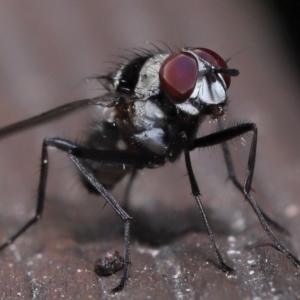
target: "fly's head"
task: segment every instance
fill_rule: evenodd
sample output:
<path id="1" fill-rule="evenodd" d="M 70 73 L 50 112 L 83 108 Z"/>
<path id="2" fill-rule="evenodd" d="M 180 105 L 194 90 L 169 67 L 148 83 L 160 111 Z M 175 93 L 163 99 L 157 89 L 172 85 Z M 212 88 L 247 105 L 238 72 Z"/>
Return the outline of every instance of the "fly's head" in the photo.
<path id="1" fill-rule="evenodd" d="M 204 48 L 186 48 L 181 51 L 170 55 L 163 62 L 159 71 L 159 78 L 161 87 L 180 111 L 192 116 L 205 115 L 209 115 L 214 119 L 221 117 L 224 113 L 224 109 L 227 103 L 227 96 L 226 92 L 230 85 L 231 80 L 231 76 L 236 76 L 239 74 L 238 70 L 228 68 L 227 63 L 216 53 L 211 50 Z"/>

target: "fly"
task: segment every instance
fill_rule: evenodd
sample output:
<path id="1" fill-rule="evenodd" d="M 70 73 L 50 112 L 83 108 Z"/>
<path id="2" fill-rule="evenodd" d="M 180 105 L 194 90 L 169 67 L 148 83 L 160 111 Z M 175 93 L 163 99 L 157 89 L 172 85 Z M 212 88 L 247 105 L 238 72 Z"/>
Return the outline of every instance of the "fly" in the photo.
<path id="1" fill-rule="evenodd" d="M 227 93 L 232 77 L 240 74 L 237 70 L 228 67 L 226 62 L 216 53 L 209 49 L 197 47 L 198 48 L 185 48 L 167 53 L 157 48 L 156 51 L 140 50 L 136 57 L 117 67 L 116 71 L 105 76 L 96 77 L 107 91 L 104 95 L 95 98 L 76 101 L 63 105 L 28 119 L 13 124 L 0 129 L 0 138 L 62 116 L 84 106 L 93 105 L 102 107 L 103 117 L 90 133 L 85 143 L 81 145 L 57 137 L 44 139 L 42 147 L 41 167 L 35 216 L 0 246 L 0 251 L 9 245 L 42 217 L 48 169 L 48 147 L 55 147 L 65 152 L 80 172 L 83 182 L 90 192 L 100 194 L 112 207 L 124 222 L 124 259 L 112 252 L 104 262 L 97 266 L 98 274 L 105 275 L 113 273 L 123 268 L 123 274 L 119 285 L 114 288 L 113 293 L 122 290 L 129 276 L 130 256 L 130 227 L 132 219 L 111 195 L 108 190 L 115 186 L 125 175 L 131 174 L 129 186 L 126 191 L 127 196 L 131 183 L 139 170 L 146 168 L 158 168 L 169 162 L 174 162 L 183 154 L 192 192 L 201 213 L 220 267 L 225 273 L 234 270 L 225 263 L 216 243 L 200 197 L 200 191 L 194 175 L 190 154 L 194 149 L 221 144 L 230 180 L 244 196 L 255 212 L 263 228 L 267 233 L 277 249 L 286 255 L 296 266 L 300 267 L 300 261 L 279 241 L 270 228 L 268 223 L 284 232 L 284 229 L 263 212 L 250 194 L 255 164 L 257 141 L 257 128 L 254 123 L 246 122 L 224 129 L 220 117 L 224 115 L 228 102 Z M 252 131 L 252 136 L 244 186 L 237 181 L 230 153 L 226 142 Z M 219 131 L 199 138 L 196 135 L 199 127 L 207 117 L 218 120 Z"/>

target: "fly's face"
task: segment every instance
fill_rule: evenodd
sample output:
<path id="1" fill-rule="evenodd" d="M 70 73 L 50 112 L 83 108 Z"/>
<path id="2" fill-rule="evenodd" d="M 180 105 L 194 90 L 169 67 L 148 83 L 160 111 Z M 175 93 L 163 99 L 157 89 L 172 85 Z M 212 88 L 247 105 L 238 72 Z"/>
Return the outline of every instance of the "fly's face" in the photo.
<path id="1" fill-rule="evenodd" d="M 227 98 L 226 92 L 230 84 L 230 76 L 238 75 L 238 70 L 229 69 L 225 61 L 217 53 L 205 48 L 185 48 L 181 52 L 170 55 L 163 63 L 159 72 L 160 82 L 163 89 L 169 96 L 179 109 L 189 114 L 194 115 L 205 112 L 200 109 L 205 109 L 209 107 L 214 109 L 207 110 L 213 112 L 212 118 L 222 115 L 224 106 Z M 220 114 L 215 114 L 218 110 Z"/>

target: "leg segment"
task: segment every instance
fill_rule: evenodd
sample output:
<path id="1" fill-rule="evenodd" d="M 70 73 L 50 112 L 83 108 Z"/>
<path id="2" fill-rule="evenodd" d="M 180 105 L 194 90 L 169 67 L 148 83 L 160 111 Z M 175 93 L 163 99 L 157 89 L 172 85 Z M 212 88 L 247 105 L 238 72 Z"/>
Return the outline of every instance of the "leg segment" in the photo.
<path id="1" fill-rule="evenodd" d="M 104 197 L 106 201 L 110 204 L 117 213 L 120 216 L 124 223 L 124 262 L 123 275 L 120 284 L 111 291 L 116 292 L 120 291 L 124 288 L 125 282 L 128 278 L 129 266 L 131 262 L 130 255 L 130 222 L 132 219 L 122 208 L 117 202 L 107 191 L 90 173 L 88 173 L 86 169 L 75 156 L 72 155 L 72 150 L 69 150 L 68 155 L 74 164 L 83 175 L 92 185 L 99 193 L 100 195 Z"/>
<path id="2" fill-rule="evenodd" d="M 248 132 L 252 131 L 253 133 L 248 160 L 247 167 L 246 176 L 244 185 L 243 189 L 243 193 L 246 199 L 250 204 L 255 212 L 263 228 L 267 233 L 273 242 L 276 248 L 290 258 L 297 267 L 300 267 L 300 261 L 279 241 L 270 228 L 265 219 L 264 215 L 255 201 L 250 194 L 252 182 L 254 171 L 256 154 L 257 142 L 257 129 L 255 123 L 244 123 L 223 130 L 203 137 L 199 138 L 194 141 L 194 145 L 188 150 L 192 150 L 196 148 L 206 147 L 218 144 L 221 144 L 229 140 L 240 136 Z"/>
<path id="3" fill-rule="evenodd" d="M 222 150 L 225 160 L 227 169 L 228 177 L 228 178 L 239 191 L 244 195 L 243 187 L 239 181 L 237 179 L 233 163 L 231 154 L 227 142 L 222 142 L 221 145 Z M 260 210 L 265 220 L 275 228 L 288 235 L 289 235 L 289 232 L 283 227 L 275 221 L 268 216 L 265 212 L 264 213 L 260 207 Z M 221 120 L 218 120 L 218 128 L 221 132 L 224 128 Z"/>
<path id="4" fill-rule="evenodd" d="M 42 216 L 44 204 L 45 192 L 47 179 L 48 169 L 48 156 L 47 145 L 46 140 L 44 140 L 42 148 L 41 165 L 40 177 L 38 189 L 38 193 L 36 209 L 35 215 L 20 229 L 13 235 L 4 243 L 0 246 L 0 251 L 1 251 L 5 248 L 11 244 L 21 235 L 29 228 L 39 220 Z"/>
<path id="5" fill-rule="evenodd" d="M 89 105 L 109 105 L 107 98 L 109 98 L 106 93 L 105 95 L 91 99 L 87 99 L 74 101 L 70 103 L 65 104 L 55 108 L 48 111 L 32 117 L 18 122 L 4 127 L 0 129 L 0 139 L 11 134 L 25 130 L 35 126 L 38 124 L 42 124 L 55 119 L 59 118 L 69 113 L 71 113 L 77 109 L 82 108 Z"/>
<path id="6" fill-rule="evenodd" d="M 212 244 L 215 252 L 217 256 L 217 258 L 222 270 L 225 272 L 229 272 L 234 270 L 226 264 L 223 259 L 215 241 L 213 234 L 206 215 L 203 205 L 200 198 L 200 191 L 194 175 L 190 158 L 190 152 L 187 146 L 184 149 L 185 161 L 190 182 L 193 196 L 194 196 L 196 201 L 198 205 L 205 223 L 206 229 Z M 183 139 L 184 144 L 187 145 L 186 135 L 183 135 L 182 139 Z"/>

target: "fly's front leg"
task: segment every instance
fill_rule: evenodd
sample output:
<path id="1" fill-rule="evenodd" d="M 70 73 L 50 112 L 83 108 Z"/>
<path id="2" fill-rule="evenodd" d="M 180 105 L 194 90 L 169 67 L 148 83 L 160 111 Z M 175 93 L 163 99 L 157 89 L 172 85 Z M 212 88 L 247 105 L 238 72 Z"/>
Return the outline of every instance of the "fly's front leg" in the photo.
<path id="1" fill-rule="evenodd" d="M 223 142 L 222 144 L 221 142 L 221 148 L 225 159 L 228 176 L 228 178 L 239 191 L 244 195 L 244 192 L 242 184 L 238 181 L 236 175 L 233 163 L 232 158 L 227 142 Z M 275 221 L 272 219 L 260 208 L 260 210 L 263 216 L 269 224 L 270 224 L 275 228 L 288 235 L 289 235 L 289 232 L 283 227 Z M 220 131 L 224 130 L 224 127 L 221 120 L 218 120 L 218 128 Z"/>
<path id="2" fill-rule="evenodd" d="M 257 144 L 257 129 L 254 124 L 253 130 L 254 134 L 253 135 L 248 161 L 247 167 L 246 176 L 244 187 L 244 191 L 245 197 L 248 201 L 254 210 L 263 228 L 268 234 L 272 240 L 275 246 L 279 251 L 283 253 L 290 259 L 291 259 L 295 266 L 300 267 L 300 261 L 282 244 L 274 234 L 267 223 L 263 214 L 258 206 L 256 202 L 250 194 L 253 176 L 254 172 L 255 160 Z"/>
<path id="3" fill-rule="evenodd" d="M 212 146 L 217 144 L 221 144 L 229 140 L 240 136 L 248 132 L 252 131 L 253 133 L 248 159 L 245 182 L 243 188 L 243 193 L 246 199 L 252 207 L 256 214 L 263 228 L 267 233 L 273 242 L 276 248 L 290 258 L 297 267 L 300 267 L 300 261 L 282 244 L 274 234 L 267 223 L 264 215 L 255 201 L 250 194 L 255 165 L 257 142 L 257 126 L 253 123 L 243 123 L 206 136 L 196 139 L 193 144 L 189 149 L 192 150 L 196 148 L 207 147 Z"/>
<path id="4" fill-rule="evenodd" d="M 227 265 L 224 261 L 215 241 L 212 230 L 209 223 L 202 203 L 200 197 L 200 191 L 194 175 L 190 158 L 190 154 L 189 150 L 187 146 L 187 141 L 186 136 L 184 133 L 182 137 L 183 142 L 186 146 L 184 148 L 185 161 L 191 187 L 193 196 L 194 196 L 199 208 L 203 218 L 207 231 L 215 252 L 217 256 L 217 258 L 222 270 L 225 272 L 229 272 L 233 271 L 233 269 Z"/>

